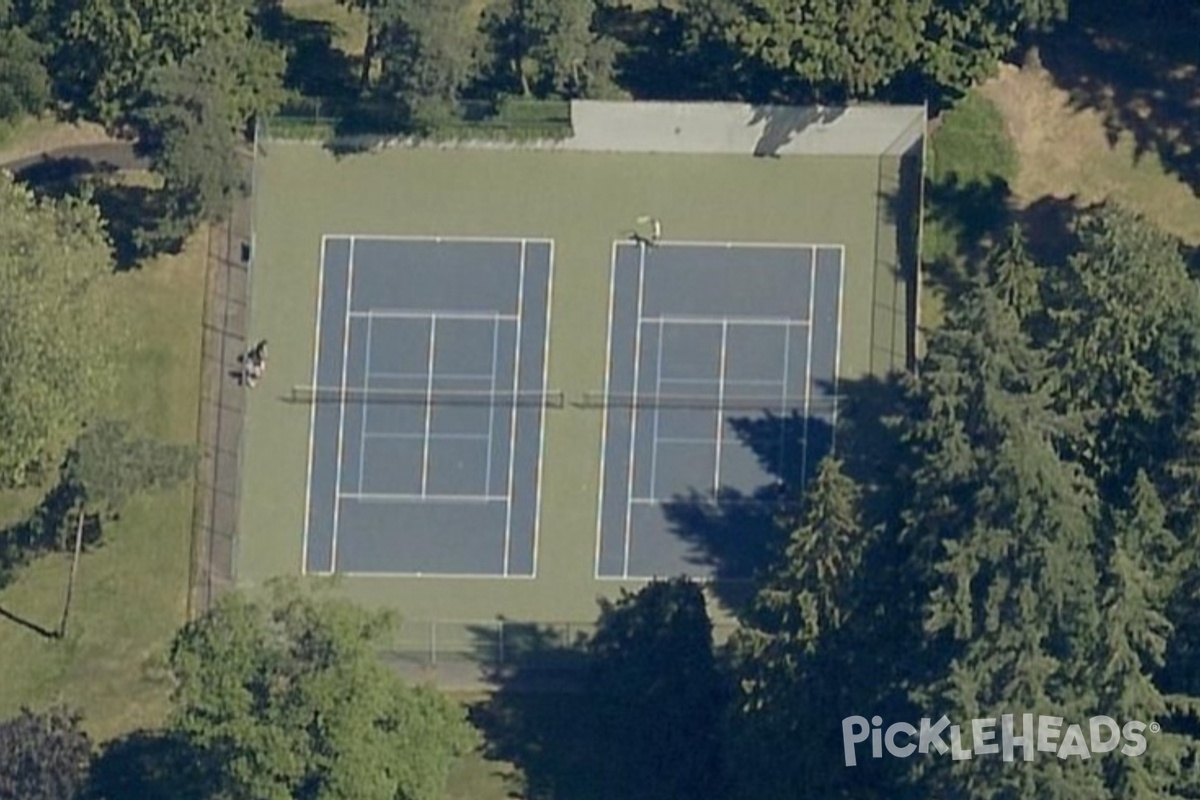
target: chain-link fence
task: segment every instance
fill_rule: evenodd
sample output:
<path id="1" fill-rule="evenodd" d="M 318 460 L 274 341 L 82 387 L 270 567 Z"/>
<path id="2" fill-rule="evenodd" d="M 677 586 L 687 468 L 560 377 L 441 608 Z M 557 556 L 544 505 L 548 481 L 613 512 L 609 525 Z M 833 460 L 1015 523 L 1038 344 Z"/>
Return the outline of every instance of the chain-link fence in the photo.
<path id="1" fill-rule="evenodd" d="M 597 631 L 597 622 L 524 622 L 493 620 L 461 620 L 405 621 L 386 656 L 388 662 L 414 680 L 434 680 L 441 688 L 463 691 L 482 690 L 502 684 L 508 687 L 540 690 L 567 689 L 574 687 L 589 665 L 588 644 Z M 724 621 L 713 625 L 714 643 L 723 644 L 737 628 L 735 623 Z"/>
<path id="2" fill-rule="evenodd" d="M 238 358 L 246 350 L 249 321 L 250 263 L 252 232 L 252 196 L 238 197 L 227 220 L 207 230 L 206 276 L 201 367 L 201 393 L 197 435 L 200 454 L 196 476 L 192 526 L 192 558 L 188 616 L 202 614 L 234 581 L 235 536 L 237 529 L 239 481 L 245 398 L 237 376 Z M 247 174 L 253 173 L 252 159 L 245 158 Z"/>

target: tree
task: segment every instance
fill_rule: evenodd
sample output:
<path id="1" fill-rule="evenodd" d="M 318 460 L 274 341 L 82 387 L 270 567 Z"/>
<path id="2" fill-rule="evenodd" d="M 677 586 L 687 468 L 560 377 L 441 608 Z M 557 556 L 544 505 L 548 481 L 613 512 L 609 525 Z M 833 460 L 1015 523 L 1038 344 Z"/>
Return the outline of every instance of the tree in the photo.
<path id="1" fill-rule="evenodd" d="M 1164 458 L 1176 451 L 1200 394 L 1200 288 L 1189 275 L 1178 241 L 1131 213 L 1106 205 L 1083 216 L 1077 226 L 1078 247 L 1050 288 L 1054 364 L 1064 378 L 1058 401 L 1063 407 L 1088 419 L 1086 436 L 1075 446 L 1104 493 L 1119 495 L 1141 468 L 1160 482 Z"/>
<path id="2" fill-rule="evenodd" d="M 609 85 L 616 51 L 614 41 L 593 33 L 593 20 L 596 10 L 595 0 L 496 0 L 485 13 L 484 28 L 489 38 L 494 62 L 493 69 L 503 82 L 519 89 L 525 95 L 590 96 L 596 89 Z"/>
<path id="3" fill-rule="evenodd" d="M 16 717 L 0 723 L 0 800 L 74 800 L 85 785 L 92 749 L 88 735 L 81 728 L 79 715 L 60 708 L 51 709 L 43 713 L 35 713 L 25 707 Z"/>
<path id="4" fill-rule="evenodd" d="M 189 55 L 207 44 L 223 39 L 244 40 L 252 24 L 253 0 L 197 0 L 181 3 L 176 0 L 84 0 L 70 15 L 61 55 L 57 60 L 55 74 L 60 83 L 62 96 L 73 100 L 107 124 L 122 121 L 138 104 L 148 76 L 157 69 L 182 62 Z"/>
<path id="5" fill-rule="evenodd" d="M 103 298 L 113 266 L 99 211 L 83 199 L 40 200 L 6 174 L 0 174 L 0 361 L 5 367 L 0 387 L 0 485 L 19 485 L 62 462 L 63 454 L 111 382 L 112 347 L 117 340 Z"/>
<path id="6" fill-rule="evenodd" d="M 1095 685 L 1090 672 L 1100 629 L 1097 567 L 1091 557 L 1097 545 L 1097 511 L 1093 489 L 1077 465 L 1060 456 L 1058 443 L 1074 432 L 1077 422 L 1053 409 L 1054 384 L 1043 353 L 1032 348 L 1013 311 L 987 284 L 978 284 L 930 342 L 930 355 L 913 393 L 917 416 L 911 434 L 918 465 L 908 536 L 917 541 L 913 569 L 926 572 L 929 587 L 926 627 L 929 676 L 914 696 L 921 708 L 944 710 L 953 720 L 968 720 L 1021 712 L 1087 720 L 1094 711 Z M 1102 797 L 1103 780 L 1090 761 L 1047 759 L 1017 764 L 985 758 L 919 766 L 923 791 L 936 796 L 968 795 L 979 798 L 1054 797 L 1066 800 Z"/>
<path id="7" fill-rule="evenodd" d="M 625 594 L 616 602 L 603 601 L 596 632 L 587 649 L 590 657 L 588 686 L 596 707 L 587 717 L 594 727 L 591 737 L 605 752 L 593 760 L 599 767 L 588 783 L 601 788 L 602 796 L 649 800 L 720 796 L 719 732 L 724 700 L 712 647 L 712 629 L 703 593 L 695 584 L 682 579 L 652 582 L 636 594 Z"/>
<path id="8" fill-rule="evenodd" d="M 169 659 L 176 683 L 171 727 L 219 767 L 215 778 L 224 797 L 266 800 L 434 800 L 441 795 L 450 763 L 475 742 L 460 708 L 429 687 L 409 687 L 380 658 L 380 648 L 393 622 L 388 615 L 369 613 L 345 601 L 319 597 L 288 584 L 276 584 L 264 598 L 227 595 L 206 615 L 187 625 L 176 637 Z"/>
<path id="9" fill-rule="evenodd" d="M 800 785 L 817 798 L 856 797 L 851 783 L 861 775 L 845 768 L 841 754 L 841 720 L 864 709 L 875 695 L 869 689 L 884 673 L 868 668 L 869 676 L 857 665 L 873 662 L 866 651 L 847 657 L 865 643 L 852 644 L 868 626 L 875 597 L 865 589 L 866 555 L 873 536 L 861 517 L 862 490 L 843 471 L 839 459 L 824 458 L 807 492 L 805 510 L 788 537 L 786 548 L 770 565 L 730 646 L 739 691 L 733 711 L 732 759 L 744 797 L 786 797 Z"/>
<path id="10" fill-rule="evenodd" d="M 138 115 L 141 149 L 164 180 L 164 199 L 158 224 L 143 233 L 143 250 L 167 249 L 177 244 L 202 221 L 219 221 L 227 216 L 236 198 L 247 190 L 247 174 L 238 150 L 249 121 L 256 115 L 271 113 L 282 100 L 281 76 L 284 64 L 281 50 L 252 37 L 222 39 L 207 43 L 178 63 L 159 68 L 148 76 L 144 108 Z"/>
<path id="11" fill-rule="evenodd" d="M 403 115 L 411 120 L 424 121 L 437 119 L 451 114 L 461 92 L 476 75 L 479 32 L 470 16 L 471 6 L 468 0 L 382 0 L 377 28 L 382 69 L 380 91 L 382 96 L 398 102 Z"/>
<path id="12" fill-rule="evenodd" d="M 745 0 L 742 13 L 727 32 L 743 52 L 792 78 L 797 78 L 835 100 L 845 96 L 871 96 L 917 58 L 922 45 L 923 26 L 929 5 L 927 0 L 870 0 L 866 2 L 848 2 L 840 0 Z"/>
<path id="13" fill-rule="evenodd" d="M 23 115 L 37 113 L 48 105 L 50 98 L 50 83 L 48 74 L 42 60 L 44 48 L 31 38 L 23 28 L 5 22 L 5 15 L 0 8 L 0 121 L 12 121 Z"/>
<path id="14" fill-rule="evenodd" d="M 1015 46 L 1019 34 L 1028 29 L 1047 29 L 1066 17 L 1066 0 L 956 0 L 947 3 L 930 0 L 721 0 L 720 7 L 734 3 L 739 13 L 727 14 L 729 24 L 720 32 L 742 55 L 744 67 L 753 70 L 756 62 L 772 67 L 793 93 L 818 100 L 871 97 L 894 84 L 910 94 L 929 95 L 928 89 L 951 95 L 960 94 L 994 69 L 996 61 Z M 696 8 L 695 2 L 685 6 L 690 11 Z"/>

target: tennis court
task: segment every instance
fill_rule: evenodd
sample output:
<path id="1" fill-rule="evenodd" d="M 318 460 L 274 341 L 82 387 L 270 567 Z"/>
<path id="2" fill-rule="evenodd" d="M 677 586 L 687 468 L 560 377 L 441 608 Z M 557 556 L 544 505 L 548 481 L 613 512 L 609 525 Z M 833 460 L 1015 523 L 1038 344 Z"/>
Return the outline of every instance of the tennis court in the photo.
<path id="1" fill-rule="evenodd" d="M 838 245 L 795 245 L 663 242 L 656 246 L 619 242 L 613 249 L 609 319 L 607 387 L 597 397 L 605 406 L 596 565 L 598 578 L 644 578 L 685 574 L 703 578 L 711 572 L 692 557 L 692 545 L 674 529 L 667 510 L 672 503 L 735 499 L 747 503 L 773 503 L 783 482 L 803 486 L 808 469 L 829 449 L 837 412 L 836 391 L 841 324 L 844 248 Z M 772 441 L 746 441 L 741 421 L 771 419 Z"/>
<path id="2" fill-rule="evenodd" d="M 544 409 L 562 399 L 546 389 L 553 244 L 545 240 L 327 236 L 323 238 L 312 384 L 292 387 L 291 401 L 312 403 L 303 562 L 306 573 L 528 578 L 536 576 Z"/>

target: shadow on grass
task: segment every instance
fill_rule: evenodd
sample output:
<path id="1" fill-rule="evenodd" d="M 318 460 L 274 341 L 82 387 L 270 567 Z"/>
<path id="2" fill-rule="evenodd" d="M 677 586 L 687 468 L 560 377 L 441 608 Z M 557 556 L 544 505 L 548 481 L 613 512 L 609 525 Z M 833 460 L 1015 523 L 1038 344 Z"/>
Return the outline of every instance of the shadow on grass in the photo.
<path id="1" fill-rule="evenodd" d="M 603 603 L 594 635 L 585 640 L 564 644 L 551 634 L 530 633 L 523 656 L 496 670 L 492 680 L 496 688 L 491 697 L 472 710 L 473 723 L 486 735 L 488 757 L 515 763 L 524 777 L 514 780 L 513 791 L 530 800 L 686 800 L 722 796 L 718 732 L 726 703 L 713 652 L 711 627 L 702 590 L 687 581 L 655 582 L 613 603 Z M 572 685 L 535 683 L 526 672 L 552 662 L 574 674 Z M 485 640 L 495 635 L 493 631 L 479 630 Z M 494 642 L 483 641 L 481 648 L 494 648 Z"/>
<path id="2" fill-rule="evenodd" d="M 157 221 L 165 218 L 168 210 L 165 193 L 153 188 L 120 182 L 120 169 L 113 164 L 77 157 L 47 158 L 22 170 L 17 177 L 39 197 L 89 196 L 101 212 L 112 248 L 117 272 L 136 268 L 143 259 L 161 253 L 178 253 L 185 238 L 157 236 L 160 226 Z"/>
<path id="3" fill-rule="evenodd" d="M 1090 2 L 1072 8 L 1072 24 L 1040 43 L 1040 57 L 1057 84 L 1068 91 L 1076 108 L 1098 110 L 1103 116 L 1109 140 L 1114 145 L 1124 132 L 1132 135 L 1138 157 L 1150 152 L 1157 154 L 1168 171 L 1175 174 L 1200 196 L 1200 116 L 1195 109 L 1200 102 L 1200 51 L 1196 44 L 1196 31 L 1200 29 L 1200 6 L 1183 2 L 1169 3 L 1138 0 L 1124 3 Z"/>
<path id="4" fill-rule="evenodd" d="M 356 74 L 360 65 L 360 59 L 353 58 L 333 45 L 334 27 L 330 22 L 295 18 L 279 5 L 270 5 L 260 13 L 260 24 L 264 37 L 282 47 L 287 54 L 287 66 L 284 78 L 284 86 L 304 96 L 328 99 L 335 105 L 339 102 L 352 102 L 358 96 L 358 78 Z"/>
<path id="5" fill-rule="evenodd" d="M 166 732 L 141 730 L 127 735 L 108 744 L 94 760 L 90 772 L 89 791 L 85 796 L 91 800 L 203 800 L 215 796 L 212 778 L 217 772 L 208 755 L 193 746 L 181 736 Z"/>
<path id="6" fill-rule="evenodd" d="M 59 638 L 57 631 L 46 628 L 11 611 L 3 607 L 0 607 L 0 617 L 47 639 L 55 639 Z"/>

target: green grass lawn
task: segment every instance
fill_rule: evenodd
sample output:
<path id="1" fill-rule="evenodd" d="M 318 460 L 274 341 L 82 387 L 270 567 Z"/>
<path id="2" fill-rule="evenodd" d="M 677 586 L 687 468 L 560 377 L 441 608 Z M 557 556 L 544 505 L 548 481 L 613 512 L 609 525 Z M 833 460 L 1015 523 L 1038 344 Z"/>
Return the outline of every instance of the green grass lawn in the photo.
<path id="1" fill-rule="evenodd" d="M 89 732 L 101 739 L 162 720 L 169 692 L 163 668 L 166 644 L 185 619 L 189 561 L 192 487 L 191 483 L 165 494 L 136 498 L 107 532 L 107 544 L 82 559 L 67 639 L 50 640 L 12 618 L 45 628 L 57 627 L 69 562 L 65 557 L 48 557 L 32 565 L 0 593 L 0 606 L 10 617 L 0 622 L 0 716 L 9 716 L 24 704 L 35 708 L 62 701 L 83 711 Z M 141 431 L 173 441 L 190 443 L 195 440 L 199 383 L 200 337 L 204 279 L 202 238 L 186 252 L 114 278 L 109 305 L 129 336 L 118 363 L 117 388 L 105 412 L 132 420 Z M 0 495 L 0 517 L 12 520 L 39 499 L 36 491 Z"/>
<path id="2" fill-rule="evenodd" d="M 959 270 L 984 239 L 1003 222 L 1011 184 L 1017 175 L 1018 157 L 1005 129 L 1004 118 L 994 104 L 978 93 L 970 93 L 953 109 L 944 114 L 931 134 L 928 152 L 925 218 L 922 246 L 922 258 L 925 268 L 921 315 L 922 324 L 927 329 L 937 327 L 943 315 L 947 271 Z"/>

